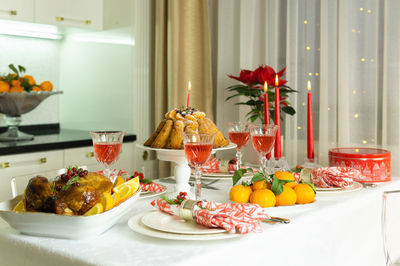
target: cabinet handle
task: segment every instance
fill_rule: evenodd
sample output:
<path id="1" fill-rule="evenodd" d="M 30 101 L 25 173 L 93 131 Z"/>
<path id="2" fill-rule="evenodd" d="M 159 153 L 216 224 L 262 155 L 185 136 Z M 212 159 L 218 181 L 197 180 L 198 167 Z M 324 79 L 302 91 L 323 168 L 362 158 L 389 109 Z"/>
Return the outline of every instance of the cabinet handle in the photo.
<path id="1" fill-rule="evenodd" d="M 86 155 L 87 158 L 91 158 L 94 157 L 94 152 L 87 152 Z"/>
<path id="2" fill-rule="evenodd" d="M 8 162 L 4 162 L 0 164 L 0 168 L 6 168 L 10 167 L 10 163 Z"/>
<path id="3" fill-rule="evenodd" d="M 89 25 L 93 22 L 90 20 L 81 20 L 77 19 L 67 18 L 61 16 L 57 16 L 56 19 L 56 21 L 61 22 L 66 21 L 70 21 L 74 22 L 83 23 Z"/>
<path id="4" fill-rule="evenodd" d="M 40 158 L 39 161 L 41 164 L 47 163 L 47 159 L 45 156 L 44 158 Z"/>
<path id="5" fill-rule="evenodd" d="M 0 10 L 0 12 L 7 13 L 11 16 L 17 16 L 17 11 L 15 10 Z"/>

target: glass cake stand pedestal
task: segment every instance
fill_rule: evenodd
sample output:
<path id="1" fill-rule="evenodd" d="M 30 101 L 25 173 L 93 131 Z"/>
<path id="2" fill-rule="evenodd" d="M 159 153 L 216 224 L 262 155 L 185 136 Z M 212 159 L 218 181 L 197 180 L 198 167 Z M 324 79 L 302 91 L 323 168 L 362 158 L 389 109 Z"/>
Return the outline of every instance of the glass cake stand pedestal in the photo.
<path id="1" fill-rule="evenodd" d="M 137 144 L 136 146 L 141 149 L 155 151 L 157 154 L 157 159 L 164 161 L 168 161 L 177 163 L 174 169 L 174 174 L 176 182 L 175 187 L 173 192 L 167 193 L 168 197 L 174 198 L 181 192 L 187 192 L 190 198 L 194 197 L 194 195 L 190 190 L 189 180 L 191 175 L 191 169 L 185 156 L 185 153 L 183 149 L 178 150 L 176 149 L 164 149 L 147 147 L 142 144 Z M 227 150 L 236 148 L 236 144 L 230 143 L 228 146 L 214 149 L 212 150 L 212 154 L 214 154 L 218 151 Z"/>

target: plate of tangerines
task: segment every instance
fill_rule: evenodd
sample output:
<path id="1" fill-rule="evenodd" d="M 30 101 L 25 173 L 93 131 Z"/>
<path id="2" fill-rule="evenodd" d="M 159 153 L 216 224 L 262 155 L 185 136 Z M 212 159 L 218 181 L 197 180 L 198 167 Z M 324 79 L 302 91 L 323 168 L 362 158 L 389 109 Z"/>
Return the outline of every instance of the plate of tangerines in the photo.
<path id="1" fill-rule="evenodd" d="M 257 204 L 264 208 L 283 206 L 289 206 L 313 203 L 315 199 L 316 192 L 313 183 L 297 182 L 293 174 L 287 171 L 279 171 L 271 175 L 265 175 L 260 172 L 254 173 L 251 168 L 237 170 L 232 178 L 233 186 L 230 190 L 229 195 L 230 200 L 237 203 L 250 203 Z M 251 179 L 247 181 L 242 181 L 242 177 L 249 173 L 253 175 Z"/>

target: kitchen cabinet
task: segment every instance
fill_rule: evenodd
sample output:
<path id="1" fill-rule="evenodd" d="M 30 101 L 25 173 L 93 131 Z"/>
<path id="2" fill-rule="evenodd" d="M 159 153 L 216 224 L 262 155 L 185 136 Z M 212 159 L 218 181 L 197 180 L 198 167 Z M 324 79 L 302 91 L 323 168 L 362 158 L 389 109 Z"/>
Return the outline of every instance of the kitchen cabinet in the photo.
<path id="1" fill-rule="evenodd" d="M 34 21 L 34 0 L 0 0 L 0 19 L 19 20 L 19 21 L 32 22 Z"/>
<path id="2" fill-rule="evenodd" d="M 60 26 L 80 27 L 83 28 L 101 30 L 109 28 L 125 26 L 130 24 L 130 0 L 87 0 L 83 1 L 79 0 L 35 0 L 35 22 L 37 23 L 50 24 Z"/>
<path id="3" fill-rule="evenodd" d="M 92 146 L 86 146 L 88 147 L 65 149 L 61 150 L 27 153 L 12 155 L 0 156 L 0 201 L 3 201 L 12 198 L 11 185 L 11 180 L 14 178 L 22 178 L 27 182 L 28 179 L 39 174 L 48 177 L 53 177 L 59 168 L 61 169 L 70 165 L 87 166 L 89 171 L 97 171 L 104 168 L 95 159 Z M 123 143 L 122 149 L 119 160 L 111 167 L 118 169 L 122 169 L 131 173 L 135 170 L 134 165 L 134 158 L 133 154 L 134 150 L 134 142 L 129 143 Z M 21 183 L 17 185 L 21 188 Z"/>

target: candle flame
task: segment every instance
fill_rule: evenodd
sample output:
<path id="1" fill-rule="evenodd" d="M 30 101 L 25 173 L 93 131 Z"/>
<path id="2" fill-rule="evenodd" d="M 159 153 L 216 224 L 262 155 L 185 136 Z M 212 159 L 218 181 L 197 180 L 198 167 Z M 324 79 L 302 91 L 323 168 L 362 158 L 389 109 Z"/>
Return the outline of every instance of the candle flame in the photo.
<path id="1" fill-rule="evenodd" d="M 307 83 L 307 90 L 310 91 L 311 91 L 311 84 L 310 79 Z"/>
<path id="2" fill-rule="evenodd" d="M 264 92 L 266 93 L 268 89 L 268 86 L 267 81 L 265 81 L 264 86 Z"/>
<path id="3" fill-rule="evenodd" d="M 279 84 L 279 79 L 278 74 L 276 74 L 275 79 L 275 84 L 278 88 Z"/>
<path id="4" fill-rule="evenodd" d="M 188 89 L 190 92 L 191 88 L 191 81 L 188 81 Z"/>

